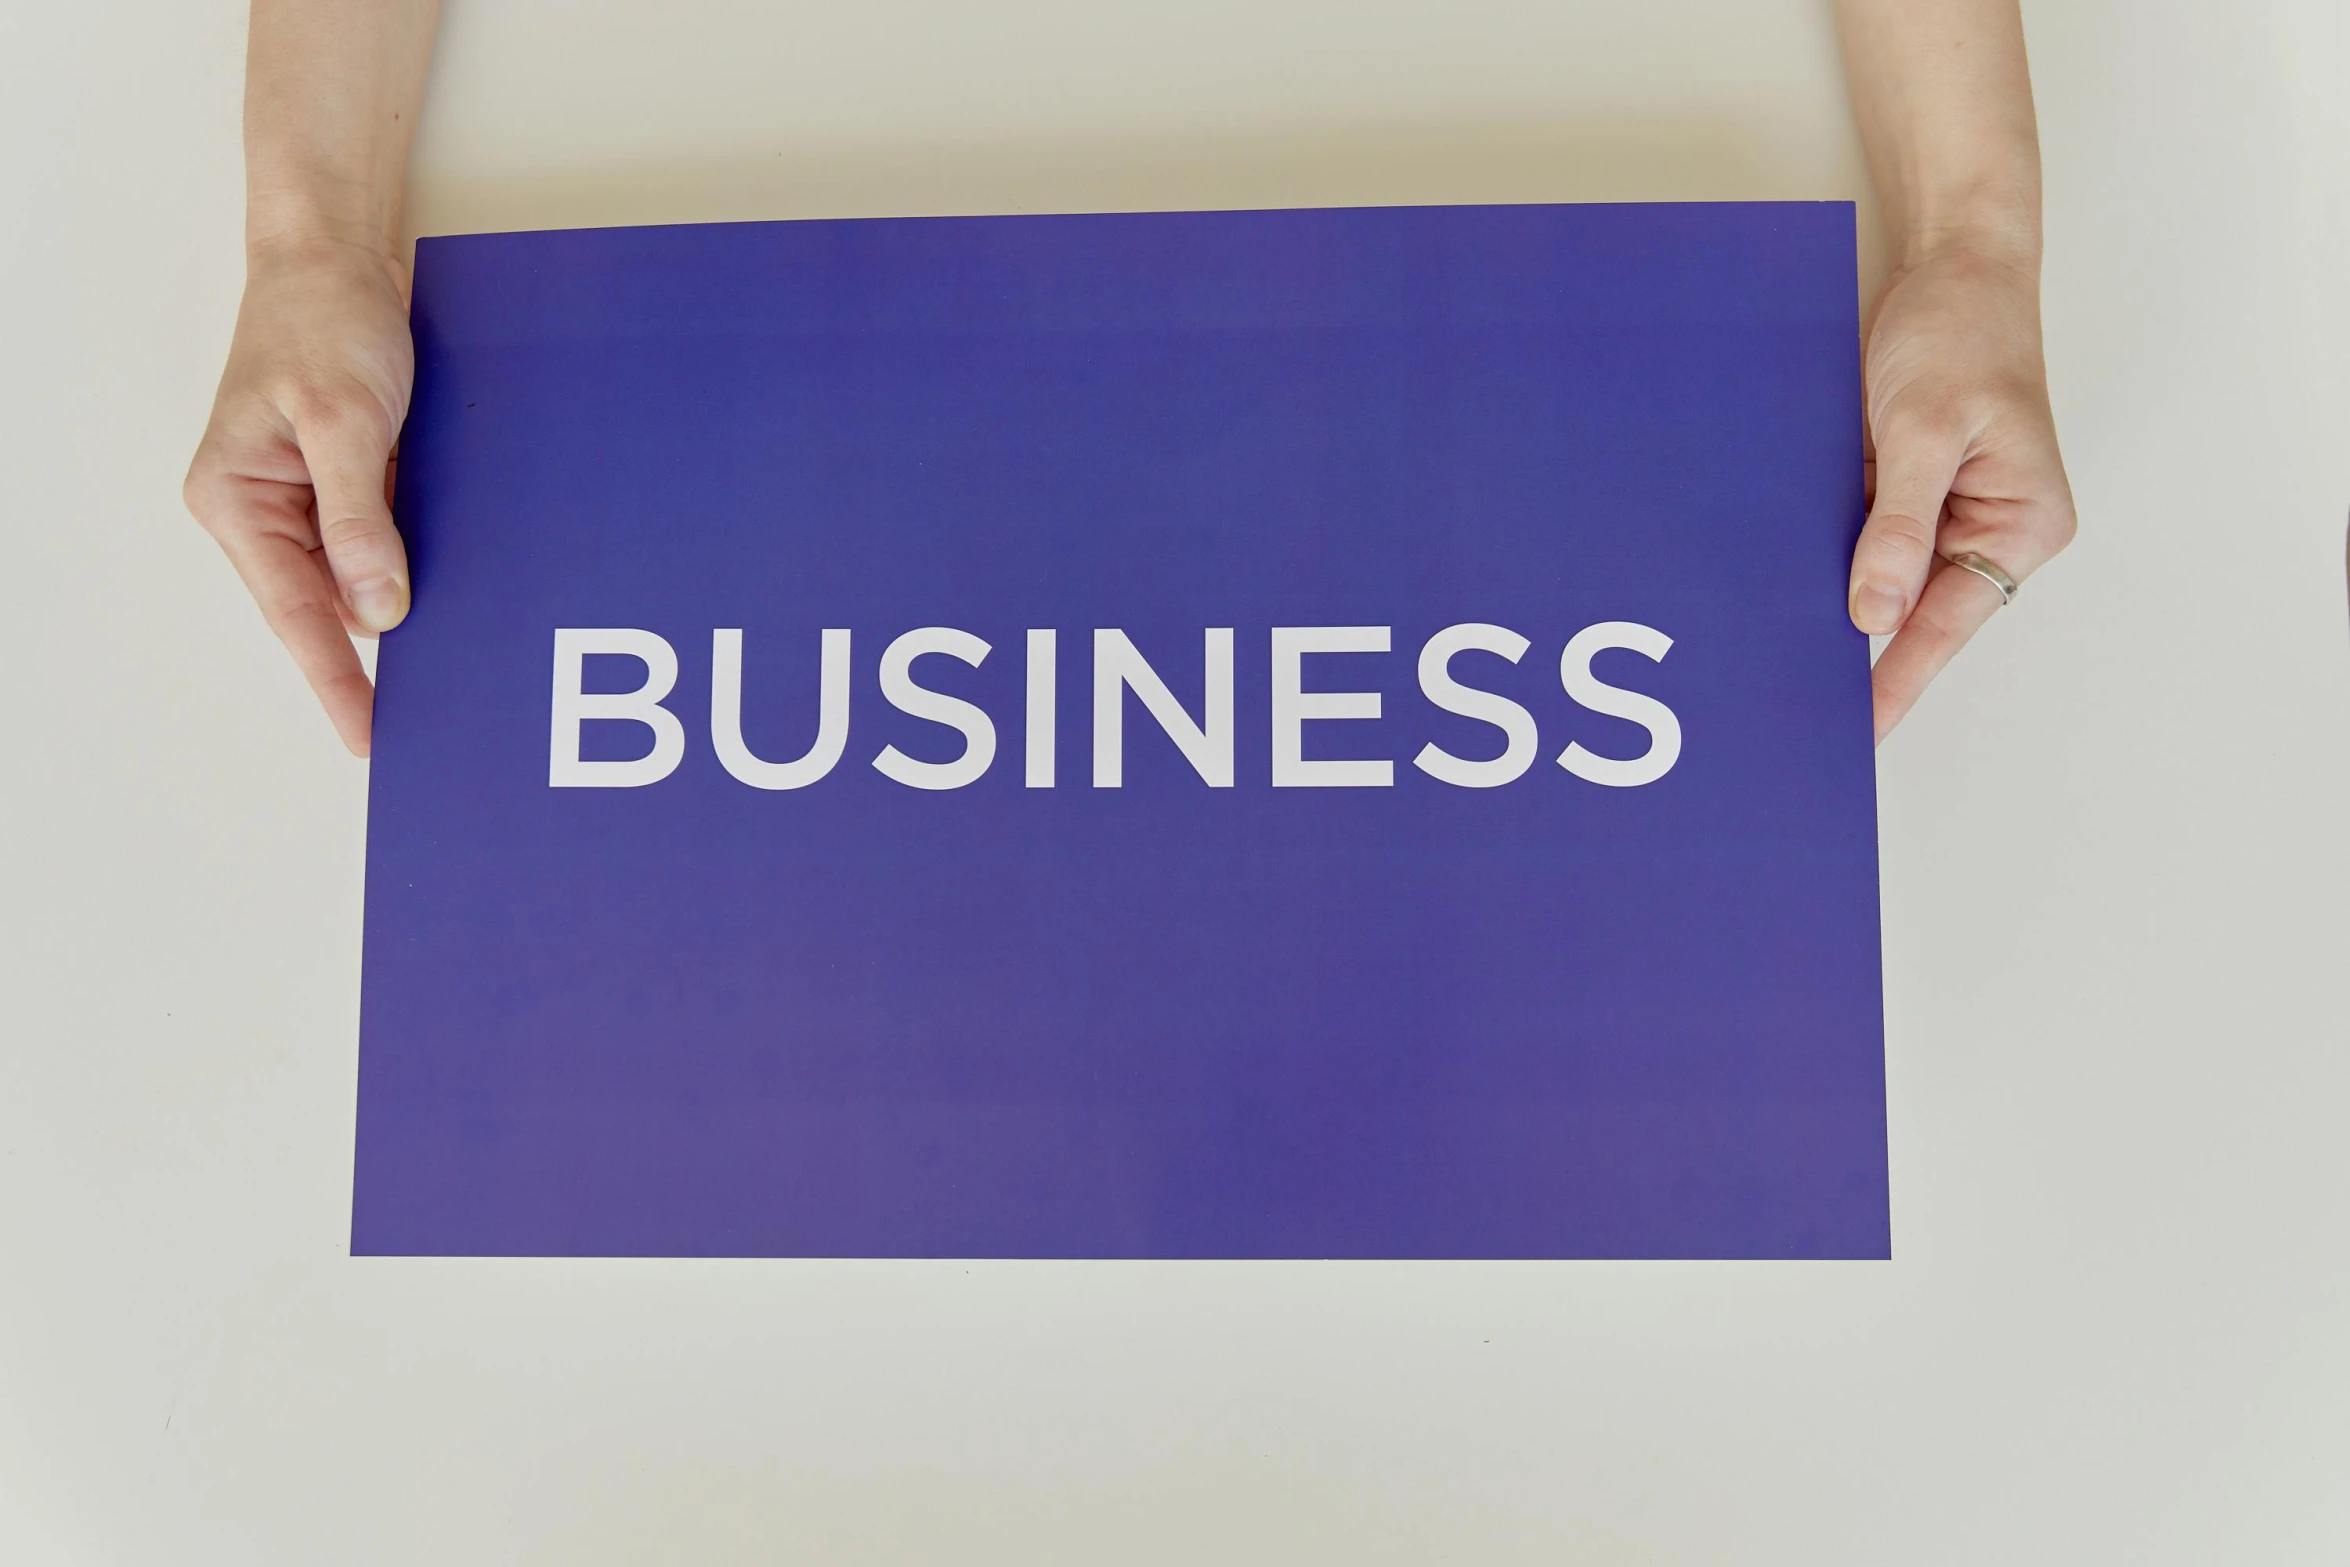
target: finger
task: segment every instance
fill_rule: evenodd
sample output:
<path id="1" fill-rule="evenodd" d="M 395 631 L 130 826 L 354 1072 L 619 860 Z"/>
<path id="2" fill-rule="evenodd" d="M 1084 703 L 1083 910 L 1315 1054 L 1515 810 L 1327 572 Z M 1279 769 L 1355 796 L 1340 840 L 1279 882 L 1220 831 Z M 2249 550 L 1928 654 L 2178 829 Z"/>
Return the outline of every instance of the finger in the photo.
<path id="1" fill-rule="evenodd" d="M 410 598 L 407 561 L 386 500 L 386 476 L 393 435 L 380 411 L 355 401 L 337 404 L 317 416 L 295 422 L 295 433 L 316 494 L 316 528 L 340 596 L 360 629 L 373 632 L 391 629 L 405 616 Z"/>
<path id="2" fill-rule="evenodd" d="M 1872 636 L 1899 630 L 1918 602 L 1932 569 L 1937 525 L 1964 454 L 1963 436 L 1936 423 L 1914 418 L 1888 418 L 1878 436 L 1875 490 L 1870 512 L 1854 551 L 1847 607 L 1854 625 Z"/>
<path id="3" fill-rule="evenodd" d="M 355 756 L 367 756 L 370 748 L 373 690 L 343 624 L 335 584 L 320 558 L 294 540 L 276 532 L 258 531 L 228 535 L 221 542 L 271 629 L 286 646 L 347 747 Z"/>
<path id="4" fill-rule="evenodd" d="M 1935 571 L 1905 623 L 1877 660 L 1872 675 L 1876 738 L 1880 743 L 1913 706 L 1926 687 L 2003 603 L 1999 590 L 1974 572 L 1942 566 Z"/>

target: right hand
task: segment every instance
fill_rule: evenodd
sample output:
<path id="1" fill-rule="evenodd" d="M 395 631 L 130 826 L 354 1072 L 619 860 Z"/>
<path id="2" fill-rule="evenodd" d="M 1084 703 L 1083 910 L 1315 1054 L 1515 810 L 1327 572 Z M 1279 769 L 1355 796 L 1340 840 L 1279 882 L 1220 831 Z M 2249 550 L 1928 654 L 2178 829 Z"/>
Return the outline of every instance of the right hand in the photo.
<path id="1" fill-rule="evenodd" d="M 405 268 L 384 249 L 340 240 L 317 240 L 254 252 L 224 377 L 182 492 L 189 510 L 222 548 L 354 755 L 369 754 L 373 690 L 350 638 L 389 630 L 405 616 L 410 602 L 408 563 L 389 508 L 389 464 L 412 389 L 414 357 L 407 316 Z"/>

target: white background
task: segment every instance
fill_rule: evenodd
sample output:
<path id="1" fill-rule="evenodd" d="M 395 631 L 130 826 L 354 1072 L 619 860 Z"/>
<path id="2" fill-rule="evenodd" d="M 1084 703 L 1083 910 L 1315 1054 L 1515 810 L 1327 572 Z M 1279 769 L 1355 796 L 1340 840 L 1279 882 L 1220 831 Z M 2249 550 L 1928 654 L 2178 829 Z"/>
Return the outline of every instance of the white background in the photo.
<path id="1" fill-rule="evenodd" d="M 232 0 L 17 0 L 0 17 L 0 1559 L 12 1563 L 986 1562 L 2337 1563 L 2350 1559 L 2350 668 L 2343 566 L 2350 444 L 2350 29 L 2339 0 L 2047 0 L 2028 9 L 2048 163 L 2050 367 L 2084 529 L 1881 753 L 1895 1261 L 1878 1265 L 1125 1265 L 360 1261 L 346 1258 L 364 783 L 175 494 L 225 347 L 240 279 L 237 115 L 243 18 Z M 1861 175 L 1825 16 L 1810 0 L 830 0 L 451 0 L 415 181 L 420 230 L 739 217 L 1209 205 L 1861 195 Z"/>

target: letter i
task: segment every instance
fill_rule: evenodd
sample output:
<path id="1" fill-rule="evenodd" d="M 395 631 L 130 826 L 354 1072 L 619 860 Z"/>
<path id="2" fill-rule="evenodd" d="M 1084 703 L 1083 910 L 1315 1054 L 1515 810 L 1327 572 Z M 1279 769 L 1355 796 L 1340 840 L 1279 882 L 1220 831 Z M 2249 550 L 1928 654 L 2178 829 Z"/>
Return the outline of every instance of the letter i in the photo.
<path id="1" fill-rule="evenodd" d="M 1057 634 L 1054 629 L 1032 629 L 1027 632 L 1026 703 L 1025 720 L 1025 786 L 1031 788 L 1049 788 L 1055 785 Z"/>

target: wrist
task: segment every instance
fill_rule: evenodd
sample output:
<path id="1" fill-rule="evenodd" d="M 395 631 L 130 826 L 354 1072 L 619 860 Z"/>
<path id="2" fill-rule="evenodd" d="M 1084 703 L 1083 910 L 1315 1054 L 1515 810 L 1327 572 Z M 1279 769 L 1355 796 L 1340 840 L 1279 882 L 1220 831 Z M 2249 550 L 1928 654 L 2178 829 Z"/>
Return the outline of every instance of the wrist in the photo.
<path id="1" fill-rule="evenodd" d="M 386 297 L 404 310 L 409 291 L 410 272 L 403 258 L 386 243 L 380 233 L 365 225 L 330 224 L 273 226 L 248 233 L 246 263 L 246 294 L 306 296 L 321 288 L 343 297 L 353 291 Z"/>
<path id="2" fill-rule="evenodd" d="M 2027 192 L 2008 190 L 1995 193 L 1965 192 L 1910 203 L 1892 233 L 1894 265 L 1905 271 L 1944 257 L 1959 256 L 1999 264 L 2036 277 L 2040 266 L 2042 241 L 2038 195 L 2035 187 Z"/>
<path id="3" fill-rule="evenodd" d="M 245 240 L 249 267 L 329 261 L 358 262 L 399 267 L 399 251 L 392 223 L 385 211 L 388 203 L 301 189 L 255 187 L 248 191 Z"/>

